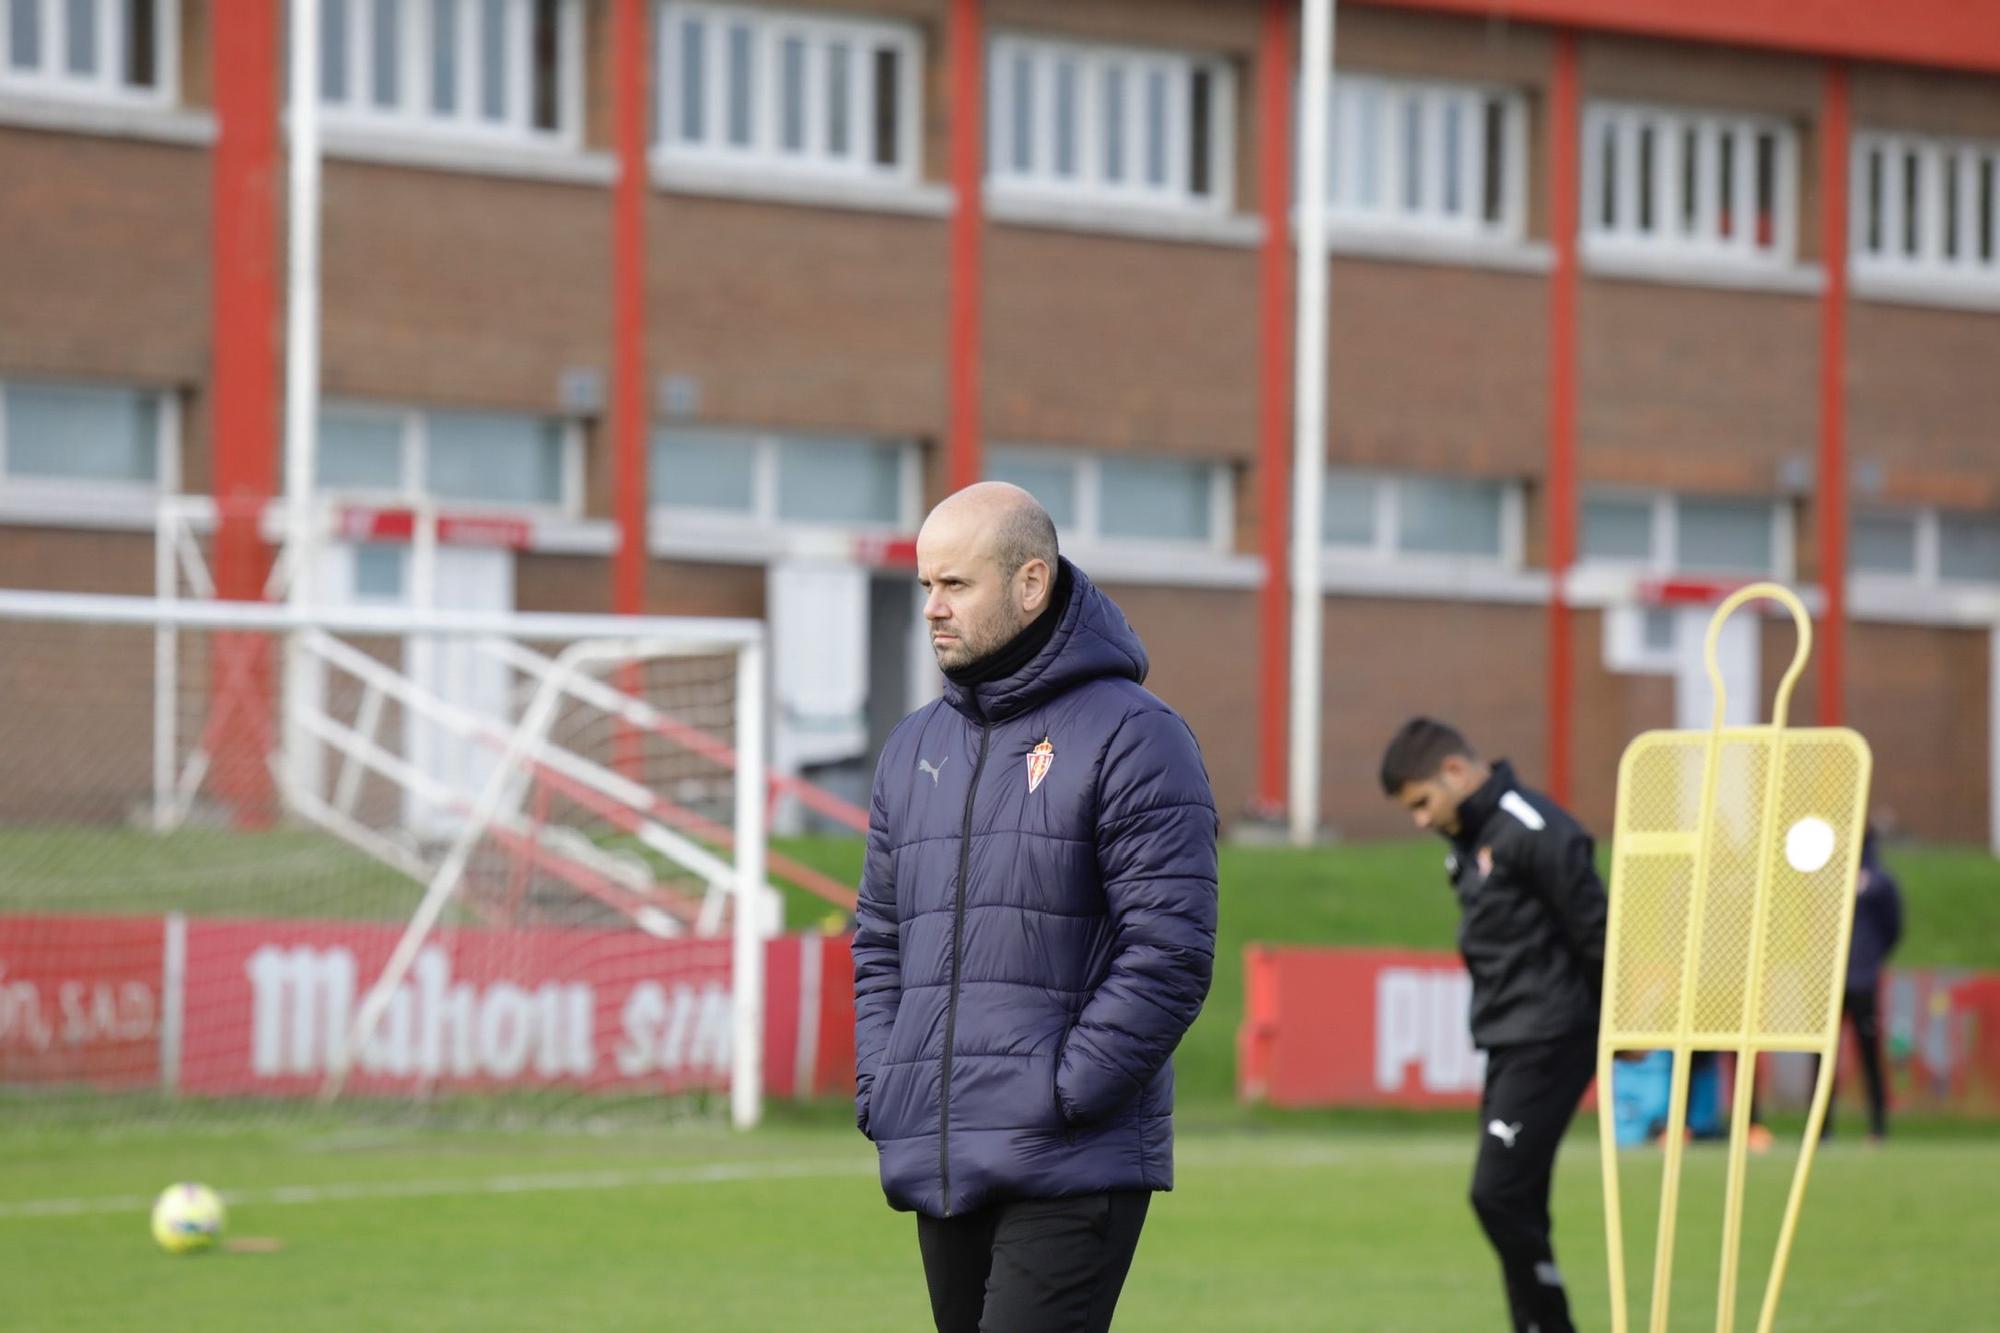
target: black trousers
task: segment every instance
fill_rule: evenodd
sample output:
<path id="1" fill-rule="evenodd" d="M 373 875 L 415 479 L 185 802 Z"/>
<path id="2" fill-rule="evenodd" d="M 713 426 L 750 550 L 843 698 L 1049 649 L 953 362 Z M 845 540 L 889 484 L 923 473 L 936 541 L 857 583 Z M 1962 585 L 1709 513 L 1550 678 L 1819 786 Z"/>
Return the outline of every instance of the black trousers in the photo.
<path id="1" fill-rule="evenodd" d="M 1133 1257 L 1151 1197 L 1148 1191 L 1120 1191 L 1049 1200 L 1009 1200 L 946 1220 L 917 1215 L 918 1238 L 935 1322 L 939 1333 L 1102 1333 L 1110 1328 L 1113 1312 Z"/>
<path id="2" fill-rule="evenodd" d="M 1558 1041 L 1494 1048 L 1489 1053 L 1480 1113 L 1480 1144 L 1471 1186 L 1471 1203 L 1500 1261 L 1513 1329 L 1518 1333 L 1573 1333 L 1566 1295 L 1552 1250 L 1549 1204 L 1553 1167 L 1560 1143 L 1595 1070 L 1596 1036 L 1588 1030 Z"/>
<path id="3" fill-rule="evenodd" d="M 1871 989 L 1851 989 L 1843 993 L 1843 1018 L 1854 1030 L 1859 1051 L 1869 1109 L 1871 1134 L 1879 1138 L 1887 1133 L 1887 1100 L 1878 993 Z M 1831 1133 L 1834 1121 L 1834 1105 L 1830 1100 L 1822 1132 Z"/>

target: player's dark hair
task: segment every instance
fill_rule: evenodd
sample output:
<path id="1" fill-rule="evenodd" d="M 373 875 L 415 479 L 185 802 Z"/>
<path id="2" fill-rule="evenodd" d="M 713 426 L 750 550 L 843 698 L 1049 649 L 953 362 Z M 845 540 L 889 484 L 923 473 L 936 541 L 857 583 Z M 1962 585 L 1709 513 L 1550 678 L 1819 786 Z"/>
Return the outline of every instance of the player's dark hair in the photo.
<path id="1" fill-rule="evenodd" d="M 1379 775 L 1384 794 L 1397 797 L 1406 785 L 1435 777 L 1448 757 L 1476 758 L 1476 752 L 1461 732 L 1450 725 L 1432 718 L 1420 716 L 1409 719 L 1397 732 L 1384 752 Z"/>

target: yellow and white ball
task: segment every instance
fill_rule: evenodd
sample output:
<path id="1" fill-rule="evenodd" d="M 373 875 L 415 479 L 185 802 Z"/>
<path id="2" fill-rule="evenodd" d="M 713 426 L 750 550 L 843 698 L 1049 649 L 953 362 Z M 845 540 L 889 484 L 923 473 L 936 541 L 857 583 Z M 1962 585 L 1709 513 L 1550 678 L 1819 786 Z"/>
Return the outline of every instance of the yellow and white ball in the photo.
<path id="1" fill-rule="evenodd" d="M 220 1197 L 206 1185 L 193 1182 L 180 1182 L 172 1185 L 162 1192 L 154 1206 L 151 1217 L 152 1234 L 159 1245 L 169 1253 L 180 1254 L 205 1250 L 215 1245 L 220 1237 L 226 1220 L 226 1209 Z"/>

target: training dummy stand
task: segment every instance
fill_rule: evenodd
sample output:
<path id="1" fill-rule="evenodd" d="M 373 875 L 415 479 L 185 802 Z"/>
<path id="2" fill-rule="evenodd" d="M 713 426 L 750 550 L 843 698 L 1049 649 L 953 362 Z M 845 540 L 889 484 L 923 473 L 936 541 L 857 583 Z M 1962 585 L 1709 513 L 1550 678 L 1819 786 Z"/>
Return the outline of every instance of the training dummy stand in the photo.
<path id="1" fill-rule="evenodd" d="M 1629 745 L 1619 767 L 1598 1065 L 1602 1163 L 1613 1331 L 1627 1333 L 1628 1321 L 1611 1079 L 1617 1052 L 1665 1049 L 1673 1054 L 1649 1329 L 1666 1333 L 1688 1103 L 1691 1052 L 1733 1051 L 1738 1068 L 1731 1105 L 1722 1253 L 1715 1328 L 1725 1333 L 1734 1327 L 1754 1058 L 1765 1051 L 1818 1054 L 1819 1072 L 1757 1327 L 1771 1330 L 1814 1152 L 1831 1095 L 1842 995 L 1872 760 L 1866 741 L 1850 728 L 1788 728 L 1790 697 L 1812 651 L 1812 624 L 1796 595 L 1777 584 L 1760 582 L 1738 590 L 1718 607 L 1708 629 L 1704 658 L 1716 700 L 1709 730 L 1647 732 Z M 1790 613 L 1798 632 L 1795 655 L 1778 685 L 1769 724 L 1727 728 L 1717 637 L 1730 614 L 1758 600 L 1776 601 Z"/>

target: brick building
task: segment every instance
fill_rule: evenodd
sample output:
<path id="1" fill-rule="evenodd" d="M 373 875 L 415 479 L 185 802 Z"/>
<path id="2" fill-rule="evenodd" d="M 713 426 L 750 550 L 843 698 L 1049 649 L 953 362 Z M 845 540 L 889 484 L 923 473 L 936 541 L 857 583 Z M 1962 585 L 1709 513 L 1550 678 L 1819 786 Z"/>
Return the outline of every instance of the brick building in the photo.
<path id="1" fill-rule="evenodd" d="M 890 722 L 932 688 L 903 552 L 928 503 L 977 474 L 1020 480 L 1056 513 L 1069 551 L 1121 601 L 1153 651 L 1153 686 L 1191 719 L 1231 816 L 1282 793 L 1293 5 L 1230 0 L 321 0 L 325 124 L 320 482 L 384 505 L 416 497 L 522 520 L 519 544 L 465 551 L 448 595 L 527 609 L 771 615 L 778 651 L 781 764 L 855 776 Z M 1371 780 L 1382 738 L 1410 710 L 1438 711 L 1559 786 L 1602 828 L 1617 754 L 1632 732 L 1700 713 L 1690 648 L 1706 612 L 1634 599 L 1639 582 L 1779 577 L 1809 589 L 1831 633 L 1797 712 L 1856 724 L 1877 748 L 1876 800 L 1916 834 L 1971 842 L 2000 835 L 2000 431 L 2000 18 L 1929 0 L 1881 18 L 1834 3 L 1356 0 L 1339 8 L 1333 156 L 1322 811 L 1347 835 L 1402 829 Z M 253 498 L 281 490 L 283 20 L 278 0 L 8 0 L 0 6 L 0 585 L 148 593 L 156 497 L 178 491 Z M 405 596 L 407 551 L 365 540 L 337 548 L 332 596 Z M 1729 670 L 1768 687 L 1791 650 L 1776 622 L 1730 648 Z M 620 563 L 621 531 L 643 536 L 644 559 Z"/>

